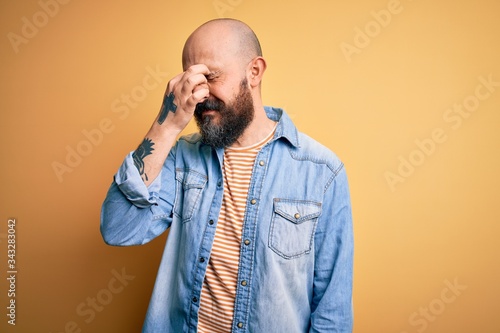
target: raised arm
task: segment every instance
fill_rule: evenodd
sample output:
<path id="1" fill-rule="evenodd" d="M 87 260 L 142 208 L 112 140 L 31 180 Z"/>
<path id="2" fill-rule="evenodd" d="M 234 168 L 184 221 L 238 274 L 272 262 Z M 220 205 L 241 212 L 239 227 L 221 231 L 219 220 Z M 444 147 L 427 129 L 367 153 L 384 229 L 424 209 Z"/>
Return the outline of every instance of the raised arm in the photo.
<path id="1" fill-rule="evenodd" d="M 116 174 L 102 206 L 101 215 L 101 233 L 106 243 L 113 245 L 136 245 L 148 242 L 163 232 L 171 224 L 171 214 L 175 197 L 175 152 L 171 150 L 179 134 L 187 125 L 193 116 L 197 104 L 208 98 L 209 94 L 206 76 L 209 72 L 205 65 L 200 64 L 191 66 L 184 72 L 171 79 L 167 86 L 163 103 L 159 113 L 142 142 L 134 152 L 128 155 Z"/>
<path id="2" fill-rule="evenodd" d="M 173 146 L 179 133 L 185 128 L 193 116 L 197 104 L 208 98 L 209 93 L 206 76 L 209 72 L 208 68 L 202 64 L 192 66 L 182 73 L 173 78 L 168 84 L 161 109 L 150 129 L 141 143 L 133 154 L 133 161 L 146 185 L 151 184 L 160 172 L 172 146 Z"/>

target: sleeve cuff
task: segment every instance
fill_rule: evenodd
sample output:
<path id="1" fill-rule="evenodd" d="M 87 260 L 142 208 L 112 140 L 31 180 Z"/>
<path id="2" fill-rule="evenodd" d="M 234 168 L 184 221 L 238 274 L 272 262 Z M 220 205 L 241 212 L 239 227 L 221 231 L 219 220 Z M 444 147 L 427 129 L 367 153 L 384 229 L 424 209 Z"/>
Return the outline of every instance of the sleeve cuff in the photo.
<path id="1" fill-rule="evenodd" d="M 121 191 L 126 197 L 126 198 L 136 206 L 142 208 L 150 207 L 152 205 L 157 205 L 158 195 L 161 186 L 161 171 L 153 182 L 148 186 L 145 185 L 138 171 L 133 162 L 132 153 L 131 151 L 127 156 L 116 174 L 114 178 L 116 183 Z"/>

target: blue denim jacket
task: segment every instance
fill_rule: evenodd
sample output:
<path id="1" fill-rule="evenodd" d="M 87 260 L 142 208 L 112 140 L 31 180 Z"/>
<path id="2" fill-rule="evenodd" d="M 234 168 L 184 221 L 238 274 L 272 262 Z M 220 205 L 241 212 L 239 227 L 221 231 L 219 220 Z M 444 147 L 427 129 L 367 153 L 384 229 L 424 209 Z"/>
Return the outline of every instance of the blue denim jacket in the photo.
<path id="1" fill-rule="evenodd" d="M 288 116 L 281 109 L 265 107 L 268 117 L 278 123 L 274 138 L 262 148 L 256 159 L 248 193 L 247 206 L 242 233 L 238 278 L 247 283 L 237 285 L 232 332 L 272 333 L 352 332 L 352 290 L 353 240 L 350 198 L 344 166 L 332 152 L 298 131 Z M 153 333 L 196 332 L 202 285 L 214 237 L 223 195 L 222 159 L 223 149 L 215 150 L 201 143 L 199 133 L 180 138 L 172 149 L 159 176 L 149 187 L 145 186 L 129 154 L 117 173 L 102 207 L 101 232 L 106 244 L 123 246 L 147 243 L 169 228 L 169 234 L 142 332 Z"/>

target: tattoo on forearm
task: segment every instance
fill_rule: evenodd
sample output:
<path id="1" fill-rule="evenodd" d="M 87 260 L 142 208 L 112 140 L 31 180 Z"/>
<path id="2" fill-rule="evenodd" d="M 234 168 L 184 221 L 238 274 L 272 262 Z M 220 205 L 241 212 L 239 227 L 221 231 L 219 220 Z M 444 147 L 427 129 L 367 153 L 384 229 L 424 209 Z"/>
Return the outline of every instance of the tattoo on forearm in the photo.
<path id="1" fill-rule="evenodd" d="M 175 97 L 172 91 L 169 95 L 165 95 L 162 107 L 159 118 L 158 119 L 158 123 L 161 125 L 165 120 L 166 119 L 169 112 L 175 113 L 177 108 L 177 106 L 174 102 Z"/>
<path id="2" fill-rule="evenodd" d="M 132 155 L 134 163 L 138 170 L 140 174 L 143 181 L 147 181 L 148 177 L 146 173 L 145 172 L 144 158 L 149 155 L 152 154 L 154 143 L 151 139 L 145 138 L 143 141 Z"/>

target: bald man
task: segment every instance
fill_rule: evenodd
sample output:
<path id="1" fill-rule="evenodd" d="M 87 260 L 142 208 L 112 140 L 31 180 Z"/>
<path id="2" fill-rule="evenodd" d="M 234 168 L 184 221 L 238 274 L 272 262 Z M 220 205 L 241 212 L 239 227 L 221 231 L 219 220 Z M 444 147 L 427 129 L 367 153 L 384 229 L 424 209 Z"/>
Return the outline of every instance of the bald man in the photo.
<path id="1" fill-rule="evenodd" d="M 194 31 L 186 41 L 182 55 L 183 72 L 169 81 L 160 111 L 139 147 L 128 155 L 115 176 L 102 207 L 101 232 L 106 244 L 124 246 L 146 243 L 170 229 L 142 332 L 154 333 L 167 332 L 270 332 L 352 332 L 352 283 L 353 243 L 351 209 L 346 173 L 342 162 L 331 151 L 297 130 L 283 109 L 262 105 L 261 84 L 266 68 L 259 41 L 253 31 L 245 23 L 231 19 L 218 19 L 207 22 Z M 200 132 L 176 139 L 193 117 Z"/>

